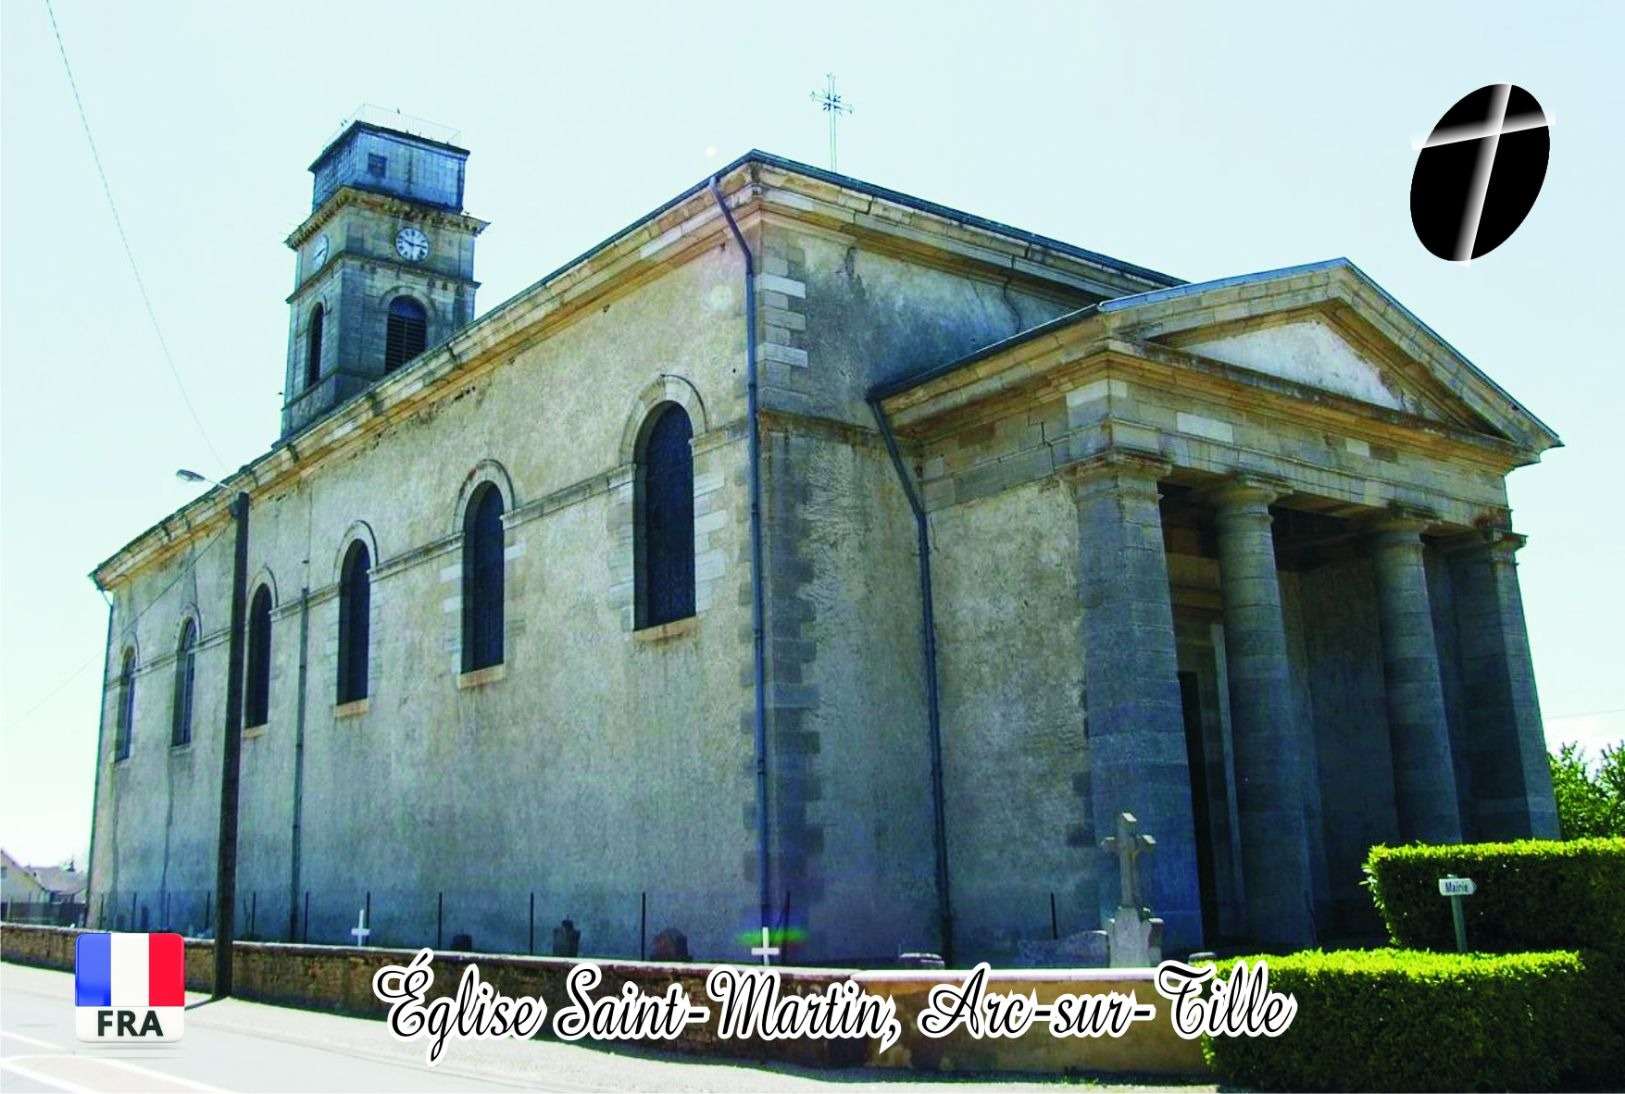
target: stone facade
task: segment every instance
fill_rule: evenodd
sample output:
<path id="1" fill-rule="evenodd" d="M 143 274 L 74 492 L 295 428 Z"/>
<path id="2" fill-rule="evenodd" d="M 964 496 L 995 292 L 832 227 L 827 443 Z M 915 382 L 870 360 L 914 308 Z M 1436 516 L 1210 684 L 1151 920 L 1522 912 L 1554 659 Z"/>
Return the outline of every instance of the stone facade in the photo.
<path id="1" fill-rule="evenodd" d="M 790 960 L 879 963 L 920 948 L 1009 961 L 1027 939 L 1097 927 L 1118 896 L 1097 842 L 1123 810 L 1157 838 L 1146 887 L 1174 952 L 1233 939 L 1292 946 L 1362 929 L 1358 865 L 1372 841 L 1551 833 L 1555 825 L 1514 567 L 1504 477 L 1557 438 L 1346 261 L 1199 286 L 756 152 L 640 221 L 295 432 L 227 482 L 252 494 L 249 581 L 273 590 L 271 720 L 243 741 L 239 887 L 260 899 L 258 935 L 339 942 L 369 900 L 377 940 L 407 946 L 466 931 L 480 948 L 523 951 L 557 922 L 574 919 L 585 955 L 634 956 L 659 928 L 680 927 L 697 958 L 746 958 L 760 926 L 758 812 L 765 807 L 771 919 L 797 929 Z M 214 878 L 231 575 L 227 492 L 214 491 L 151 528 L 95 571 L 114 601 L 91 880 L 114 922 L 186 927 Z M 637 440 L 653 411 L 680 404 L 693 422 L 696 614 L 677 623 L 637 629 Z M 504 498 L 506 652 L 496 668 L 460 672 L 463 508 L 487 481 Z M 369 697 L 336 705 L 339 566 L 357 536 L 373 558 Z M 916 520 L 870 405 L 894 434 L 929 527 L 944 800 L 935 803 Z M 749 436 L 759 429 L 764 754 L 755 752 Z M 200 621 L 193 743 L 168 745 L 175 644 L 183 617 Z M 114 760 L 120 668 L 128 650 L 137 664 L 131 756 Z M 744 261 L 717 194 L 752 250 L 756 322 L 746 328 Z M 761 412 L 747 416 L 747 329 L 755 329 Z"/>

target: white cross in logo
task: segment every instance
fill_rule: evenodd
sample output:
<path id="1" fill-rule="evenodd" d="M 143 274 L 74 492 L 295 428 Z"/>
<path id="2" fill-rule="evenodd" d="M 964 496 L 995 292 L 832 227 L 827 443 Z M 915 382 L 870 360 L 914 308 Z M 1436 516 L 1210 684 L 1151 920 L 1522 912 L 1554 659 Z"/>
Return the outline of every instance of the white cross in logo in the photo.
<path id="1" fill-rule="evenodd" d="M 1507 112 L 1512 84 L 1495 84 L 1488 115 L 1482 122 L 1437 128 L 1428 138 L 1413 141 L 1413 147 L 1419 149 L 1469 141 L 1480 142 L 1474 174 L 1457 241 L 1456 261 L 1465 263 L 1470 261 L 1477 238 L 1499 142 L 1501 136 L 1525 130 L 1546 127 L 1551 119 L 1542 111 L 1512 115 Z"/>

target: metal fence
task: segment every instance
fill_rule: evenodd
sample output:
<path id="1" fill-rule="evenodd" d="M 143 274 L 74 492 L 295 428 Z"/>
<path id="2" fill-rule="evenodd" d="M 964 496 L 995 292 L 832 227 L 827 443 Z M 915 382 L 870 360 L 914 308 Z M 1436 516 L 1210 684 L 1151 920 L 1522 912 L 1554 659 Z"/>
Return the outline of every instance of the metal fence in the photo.
<path id="1" fill-rule="evenodd" d="M 0 920 L 21 924 L 64 926 L 84 926 L 88 905 L 80 902 L 20 901 L 0 901 Z"/>
<path id="2" fill-rule="evenodd" d="M 655 936 L 671 926 L 690 936 L 704 922 L 712 934 L 704 958 L 749 958 L 749 946 L 759 943 L 760 923 L 753 892 L 578 890 L 563 894 L 507 887 L 430 891 L 404 890 L 397 884 L 389 888 L 306 889 L 291 900 L 288 888 L 239 890 L 234 929 L 237 940 L 328 945 L 357 945 L 496 953 L 642 959 L 670 955 L 656 953 Z M 213 890 L 112 890 L 91 892 L 82 925 L 98 930 L 146 932 L 173 931 L 193 938 L 213 938 L 219 914 Z M 791 948 L 799 936 L 792 928 L 796 911 L 789 893 L 773 913 L 774 941 Z M 717 909 L 734 909 L 738 927 L 717 930 Z M 572 946 L 563 927 L 566 919 L 580 936 Z"/>

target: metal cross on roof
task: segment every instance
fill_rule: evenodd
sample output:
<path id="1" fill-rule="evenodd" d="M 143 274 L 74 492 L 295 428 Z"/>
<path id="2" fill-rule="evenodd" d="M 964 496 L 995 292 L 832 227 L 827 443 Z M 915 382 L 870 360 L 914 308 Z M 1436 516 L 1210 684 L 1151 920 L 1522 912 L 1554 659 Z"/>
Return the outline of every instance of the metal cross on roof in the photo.
<path id="1" fill-rule="evenodd" d="M 822 92 L 815 90 L 810 93 L 811 100 L 820 104 L 822 110 L 829 115 L 829 167 L 832 172 L 837 171 L 837 122 L 840 115 L 853 112 L 853 107 L 845 102 L 835 89 L 836 77 L 831 73 L 827 73 L 827 88 Z"/>

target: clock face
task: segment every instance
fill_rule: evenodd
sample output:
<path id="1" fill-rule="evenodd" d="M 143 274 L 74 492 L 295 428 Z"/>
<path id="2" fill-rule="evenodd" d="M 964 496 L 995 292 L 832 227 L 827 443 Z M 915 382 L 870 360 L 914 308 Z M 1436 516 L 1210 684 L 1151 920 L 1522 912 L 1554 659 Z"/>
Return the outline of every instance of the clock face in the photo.
<path id="1" fill-rule="evenodd" d="M 428 237 L 420 230 L 414 227 L 405 227 L 398 232 L 395 242 L 396 250 L 401 257 L 412 262 L 421 261 L 430 254 L 431 246 Z"/>
<path id="2" fill-rule="evenodd" d="M 320 269 L 328 258 L 330 249 L 330 242 L 327 234 L 322 234 L 317 238 L 310 255 L 311 268 L 313 272 Z"/>

